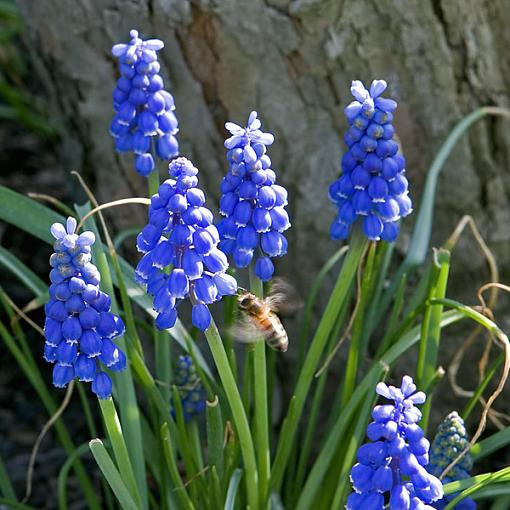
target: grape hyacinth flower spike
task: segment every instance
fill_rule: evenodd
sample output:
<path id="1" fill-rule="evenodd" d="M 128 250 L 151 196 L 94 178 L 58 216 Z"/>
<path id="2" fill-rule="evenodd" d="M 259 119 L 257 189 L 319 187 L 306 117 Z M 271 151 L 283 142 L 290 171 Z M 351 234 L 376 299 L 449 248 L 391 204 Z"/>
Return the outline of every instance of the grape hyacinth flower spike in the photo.
<path id="1" fill-rule="evenodd" d="M 263 281 L 271 280 L 274 270 L 271 258 L 286 255 L 288 244 L 283 232 L 290 227 L 289 217 L 285 209 L 287 203 L 287 189 L 275 183 L 277 174 L 271 169 L 271 160 L 266 153 L 267 146 L 272 144 L 274 140 L 273 134 L 261 132 L 261 123 L 257 116 L 257 112 L 252 111 L 245 128 L 231 122 L 225 124 L 226 129 L 233 135 L 223 143 L 228 150 L 227 155 L 229 169 L 221 184 L 220 213 L 225 217 L 218 224 L 221 242 L 219 247 L 228 255 L 232 255 L 235 266 L 240 268 L 248 266 L 256 255 L 254 268 L 255 274 Z"/>
<path id="2" fill-rule="evenodd" d="M 174 383 L 178 390 L 180 397 L 185 421 L 188 421 L 198 416 L 204 412 L 206 405 L 206 393 L 195 368 L 192 359 L 189 355 L 184 355 L 179 357 L 175 371 L 175 378 Z M 171 414 L 175 414 L 173 410 Z"/>
<path id="3" fill-rule="evenodd" d="M 178 129 L 178 122 L 174 112 L 175 108 L 173 96 L 164 89 L 164 82 L 159 73 L 160 69 L 157 53 L 165 44 L 159 39 L 141 40 L 137 30 L 130 30 L 131 41 L 126 44 L 117 44 L 113 46 L 112 53 L 119 61 L 120 77 L 113 92 L 113 103 L 116 114 L 110 126 L 110 133 L 116 140 L 116 149 L 120 152 L 132 152 L 136 155 L 135 168 L 140 175 L 147 176 L 155 169 L 154 152 L 161 159 L 167 161 L 178 155 L 179 148 L 176 136 Z"/>
<path id="4" fill-rule="evenodd" d="M 100 275 L 95 265 L 91 263 L 91 247 L 96 239 L 92 232 L 86 231 L 79 235 L 75 232 L 77 224 L 75 218 L 69 217 L 65 226 L 57 222 L 51 226 L 51 233 L 55 239 L 53 247 L 54 251 L 50 258 L 51 271 L 50 276 L 51 283 L 49 290 L 50 299 L 45 306 L 46 319 L 44 329 L 45 339 L 44 356 L 47 362 L 55 363 L 53 371 L 53 384 L 57 387 L 64 387 L 73 379 L 92 383 L 92 390 L 101 399 L 110 398 L 112 390 L 112 382 L 108 374 L 101 369 L 105 367 L 114 372 L 123 370 L 126 365 L 126 357 L 112 340 L 124 333 L 124 325 L 121 319 L 110 311 L 110 297 L 99 289 Z"/>
<path id="5" fill-rule="evenodd" d="M 184 299 L 189 297 L 193 305 L 192 323 L 203 332 L 209 327 L 211 319 L 208 305 L 220 300 L 225 295 L 233 295 L 237 290 L 236 279 L 226 273 L 228 263 L 225 254 L 218 248 L 219 238 L 217 229 L 213 222 L 213 214 L 205 206 L 205 195 L 198 187 L 197 169 L 188 159 L 181 157 L 172 161 L 169 165 L 169 173 L 173 178 L 165 181 L 159 186 L 158 193 L 152 196 L 149 211 L 149 222 L 137 237 L 137 250 L 145 254 L 136 267 L 136 277 L 138 282 L 146 285 L 147 291 L 153 298 L 154 309 L 157 313 L 156 324 L 159 329 L 172 328 L 177 318 L 177 306 Z"/>
<path id="6" fill-rule="evenodd" d="M 469 439 L 462 419 L 455 410 L 449 414 L 439 426 L 431 446 L 430 455 L 430 462 L 427 468 L 429 472 L 438 477 L 442 475 L 443 471 L 469 446 Z M 444 484 L 469 478 L 473 463 L 469 450 L 454 466 L 446 475 L 442 480 Z M 455 510 L 476 510 L 476 504 L 474 500 L 470 498 L 466 498 L 454 506 Z M 458 494 L 450 494 L 433 504 L 434 508 L 439 509 L 444 509 Z"/>
<path id="7" fill-rule="evenodd" d="M 356 219 L 362 220 L 363 231 L 367 238 L 372 241 L 383 240 L 393 243 L 399 234 L 399 220 L 412 212 L 412 204 L 408 191 L 408 182 L 405 176 L 405 158 L 398 152 L 399 146 L 394 138 L 393 113 L 398 105 L 394 100 L 381 97 L 388 84 L 383 80 L 374 80 L 368 91 L 361 81 L 352 81 L 351 92 L 355 99 L 344 110 L 349 126 L 344 138 L 348 149 L 341 159 L 342 176 L 330 186 L 329 193 L 330 199 L 338 209 L 338 214 L 331 226 L 330 233 L 332 239 L 338 240 L 347 238 Z"/>
<path id="8" fill-rule="evenodd" d="M 357 453 L 357 462 L 351 470 L 350 477 L 354 491 L 347 499 L 347 510 L 383 510 L 385 506 L 385 494 L 389 503 L 388 510 L 433 510 L 431 503 L 442 498 L 443 490 L 442 483 L 425 469 L 429 459 L 428 455 L 429 443 L 418 423 L 422 416 L 415 404 L 423 404 L 427 398 L 423 392 L 416 392 L 416 387 L 411 377 L 404 375 L 400 389 L 380 382 L 375 389 L 378 394 L 393 402 L 389 404 L 375 406 L 372 415 L 373 421 L 367 426 L 367 436 L 373 442 L 362 444 Z"/>

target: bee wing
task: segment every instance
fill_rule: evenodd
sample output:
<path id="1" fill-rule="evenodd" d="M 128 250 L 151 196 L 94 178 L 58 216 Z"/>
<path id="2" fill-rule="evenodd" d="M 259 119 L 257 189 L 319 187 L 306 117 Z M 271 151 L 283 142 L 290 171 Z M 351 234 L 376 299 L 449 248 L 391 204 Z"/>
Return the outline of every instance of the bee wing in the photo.
<path id="1" fill-rule="evenodd" d="M 233 326 L 229 328 L 229 332 L 234 341 L 247 344 L 265 340 L 265 336 L 259 327 L 247 316 L 242 314 Z"/>
<path id="2" fill-rule="evenodd" d="M 288 281 L 282 278 L 275 278 L 272 283 L 268 296 L 265 301 L 273 311 L 284 315 L 288 315 L 302 307 L 303 303 L 296 290 Z"/>

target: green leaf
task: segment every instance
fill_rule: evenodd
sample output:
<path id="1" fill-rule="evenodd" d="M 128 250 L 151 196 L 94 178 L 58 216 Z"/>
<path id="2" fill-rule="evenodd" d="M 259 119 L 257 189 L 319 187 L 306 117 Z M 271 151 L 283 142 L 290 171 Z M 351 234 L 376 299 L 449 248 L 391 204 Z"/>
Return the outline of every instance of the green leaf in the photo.
<path id="1" fill-rule="evenodd" d="M 320 290 L 328 274 L 334 267 L 341 258 L 345 255 L 348 250 L 349 246 L 343 246 L 333 254 L 325 263 L 315 278 L 307 298 L 302 317 L 298 342 L 298 367 L 302 366 L 304 355 L 306 348 L 306 343 L 309 339 L 309 335 L 310 325 L 312 321 L 312 315 L 314 306 Z"/>
<path id="2" fill-rule="evenodd" d="M 114 237 L 113 242 L 115 249 L 118 250 L 121 246 L 124 241 L 129 237 L 136 237 L 139 233 L 141 229 L 140 228 L 136 228 L 132 227 L 134 228 L 127 228 L 121 231 Z"/>
<path id="3" fill-rule="evenodd" d="M 344 440 L 347 428 L 356 410 L 365 398 L 374 391 L 375 385 L 386 369 L 406 351 L 419 341 L 421 325 L 417 325 L 409 331 L 396 343 L 388 350 L 378 362 L 374 363 L 363 379 L 357 386 L 347 405 L 342 411 L 324 444 L 319 455 L 301 492 L 300 498 L 296 510 L 305 510 L 313 507 L 314 502 L 339 446 L 340 442 Z M 441 323 L 443 328 L 462 319 L 464 315 L 456 311 L 443 312 Z"/>
<path id="4" fill-rule="evenodd" d="M 0 218 L 5 221 L 46 242 L 53 244 L 53 239 L 49 230 L 51 224 L 58 222 L 65 223 L 65 218 L 59 214 L 27 197 L 0 185 Z"/>
<path id="5" fill-rule="evenodd" d="M 441 319 L 443 307 L 430 302 L 426 304 L 425 312 L 423 317 L 418 359 L 416 371 L 416 384 L 420 390 L 427 391 L 427 388 L 433 380 L 437 369 L 437 360 L 441 335 Z M 447 287 L 450 264 L 450 253 L 442 249 L 434 254 L 435 267 L 437 276 L 434 280 L 429 292 L 429 299 L 441 299 L 445 297 Z M 430 412 L 433 395 L 429 393 L 426 403 L 423 405 L 422 410 L 423 417 L 420 425 L 425 432 L 427 431 L 428 419 Z"/>
<path id="6" fill-rule="evenodd" d="M 58 492 L 59 510 L 67 510 L 68 507 L 67 502 L 67 491 L 66 487 L 67 481 L 69 474 L 71 468 L 76 459 L 89 452 L 89 446 L 88 442 L 81 445 L 74 450 L 67 458 L 65 462 L 62 466 L 59 472 L 58 477 Z"/>
<path id="7" fill-rule="evenodd" d="M 120 474 L 102 442 L 100 439 L 94 439 L 88 444 L 96 461 L 121 506 L 125 510 L 139 510 L 139 506 L 136 505 Z"/>
<path id="8" fill-rule="evenodd" d="M 1 265 L 15 276 L 30 290 L 37 296 L 44 294 L 47 290 L 47 284 L 41 279 L 14 255 L 1 246 L 0 247 L 0 265 Z"/>
<path id="9" fill-rule="evenodd" d="M 505 355 L 502 352 L 494 361 L 489 368 L 482 380 L 478 385 L 472 396 L 466 405 L 464 410 L 461 415 L 463 420 L 466 421 L 471 412 L 479 401 L 480 398 L 488 385 L 500 367 L 503 363 Z"/>
<path id="10" fill-rule="evenodd" d="M 194 507 L 188 495 L 186 487 L 184 485 L 180 476 L 173 448 L 170 434 L 168 424 L 165 422 L 161 427 L 160 431 L 163 445 L 163 451 L 167 466 L 173 485 L 173 489 L 177 498 L 179 498 L 182 510 L 193 510 Z"/>
<path id="11" fill-rule="evenodd" d="M 223 448 L 224 436 L 224 428 L 222 415 L 218 397 L 216 395 L 214 400 L 206 402 L 206 419 L 207 437 L 209 466 L 215 466 L 219 476 L 223 478 L 224 470 L 224 452 Z"/>
<path id="12" fill-rule="evenodd" d="M 497 432 L 472 446 L 471 450 L 471 454 L 475 462 L 484 458 L 496 451 L 510 444 L 510 426 Z"/>
<path id="13" fill-rule="evenodd" d="M 4 497 L 9 499 L 16 500 L 16 495 L 4 464 L 0 456 L 0 494 Z"/>
<path id="14" fill-rule="evenodd" d="M 449 134 L 433 161 L 426 174 L 427 176 L 420 202 L 420 206 L 413 229 L 413 231 L 405 259 L 400 266 L 392 283 L 385 293 L 380 309 L 380 313 L 384 313 L 395 292 L 395 288 L 404 273 L 409 275 L 411 271 L 423 263 L 428 253 L 434 214 L 437 182 L 446 161 L 459 140 L 475 122 L 488 115 L 510 117 L 510 110 L 497 107 L 484 107 L 470 113 L 460 121 Z"/>
<path id="15" fill-rule="evenodd" d="M 108 436 L 111 442 L 117 464 L 123 480 L 133 499 L 140 509 L 142 500 L 138 489 L 137 482 L 124 438 L 117 412 L 112 398 L 105 399 L 97 399 L 101 409 Z M 143 462 L 143 455 L 141 459 Z"/>
<path id="16" fill-rule="evenodd" d="M 229 483 L 226 500 L 225 503 L 224 510 L 234 510 L 235 506 L 235 502 L 239 485 L 240 479 L 242 475 L 242 471 L 240 468 L 236 468 L 234 471 Z"/>
<path id="17" fill-rule="evenodd" d="M 497 484 L 510 481 L 510 467 L 508 467 L 493 473 L 487 473 L 470 478 L 450 483 L 444 486 L 444 491 L 446 495 L 456 493 L 462 490 L 462 492 L 452 499 L 445 508 L 445 510 L 453 510 L 459 501 L 471 496 L 480 491 L 489 487 L 497 487 Z"/>
<path id="18" fill-rule="evenodd" d="M 299 423 L 306 401 L 307 396 L 318 365 L 327 343 L 331 332 L 335 325 L 336 319 L 344 301 L 350 297 L 351 284 L 356 274 L 367 240 L 360 231 L 355 230 L 350 247 L 337 280 L 335 286 L 309 348 L 294 391 L 293 412 L 291 416 L 290 407 L 280 433 L 280 440 L 274 462 L 270 486 L 272 491 L 279 492 L 288 462 L 296 436 Z"/>

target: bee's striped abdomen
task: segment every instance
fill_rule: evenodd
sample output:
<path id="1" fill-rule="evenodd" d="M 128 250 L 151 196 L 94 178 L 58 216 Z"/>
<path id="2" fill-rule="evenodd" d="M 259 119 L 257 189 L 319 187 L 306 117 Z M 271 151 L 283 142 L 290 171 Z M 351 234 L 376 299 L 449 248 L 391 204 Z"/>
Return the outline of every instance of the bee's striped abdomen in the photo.
<path id="1" fill-rule="evenodd" d="M 282 352 L 286 352 L 288 348 L 288 337 L 287 333 L 282 324 L 279 318 L 272 312 L 265 322 L 270 323 L 270 334 L 267 335 L 266 341 L 270 347 L 278 351 Z"/>

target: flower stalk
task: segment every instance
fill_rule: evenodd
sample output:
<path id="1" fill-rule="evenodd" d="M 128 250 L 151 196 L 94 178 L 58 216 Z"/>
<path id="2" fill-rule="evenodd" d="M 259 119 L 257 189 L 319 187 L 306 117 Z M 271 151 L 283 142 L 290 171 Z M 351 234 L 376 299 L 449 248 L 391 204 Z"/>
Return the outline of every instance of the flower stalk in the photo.
<path id="1" fill-rule="evenodd" d="M 254 447 L 247 417 L 237 385 L 220 335 L 215 323 L 212 319 L 210 325 L 204 332 L 210 348 L 230 406 L 239 440 L 241 451 L 245 466 L 245 479 L 248 503 L 251 509 L 259 509 L 259 497 L 258 478 Z"/>

